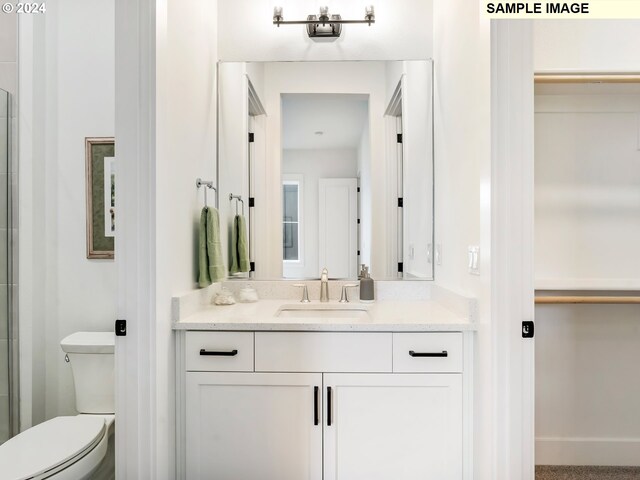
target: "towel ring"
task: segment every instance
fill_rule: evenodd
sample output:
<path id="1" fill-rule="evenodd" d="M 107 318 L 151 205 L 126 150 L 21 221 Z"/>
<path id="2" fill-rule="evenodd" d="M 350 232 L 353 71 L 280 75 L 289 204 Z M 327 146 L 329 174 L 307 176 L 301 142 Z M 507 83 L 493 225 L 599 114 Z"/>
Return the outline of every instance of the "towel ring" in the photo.
<path id="1" fill-rule="evenodd" d="M 231 202 L 234 198 L 236 201 L 236 215 L 238 215 L 238 203 L 239 201 L 242 205 L 242 214 L 244 217 L 244 202 L 241 195 L 235 195 L 231 193 L 229 195 L 229 199 Z"/>
<path id="2" fill-rule="evenodd" d="M 204 203 L 205 207 L 208 207 L 207 192 L 208 188 L 214 190 L 215 194 L 216 202 L 216 209 L 217 207 L 217 197 L 218 199 L 217 192 L 217 188 L 213 186 L 213 181 L 207 181 L 200 179 L 202 178 L 197 178 L 196 183 L 197 188 L 199 189 L 203 186 L 205 187 L 204 194 Z"/>

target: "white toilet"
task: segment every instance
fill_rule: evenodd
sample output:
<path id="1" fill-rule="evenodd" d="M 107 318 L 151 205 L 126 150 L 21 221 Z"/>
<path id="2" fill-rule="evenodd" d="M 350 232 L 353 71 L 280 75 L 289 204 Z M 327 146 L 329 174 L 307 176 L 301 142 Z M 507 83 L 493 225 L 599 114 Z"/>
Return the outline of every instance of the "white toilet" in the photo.
<path id="1" fill-rule="evenodd" d="M 79 332 L 62 339 L 61 346 L 71 364 L 75 387 L 77 416 L 56 417 L 21 433 L 0 446 L 0 480 L 42 479 L 67 480 L 77 480 L 93 478 L 105 456 L 114 425 L 114 334 L 110 332 Z"/>

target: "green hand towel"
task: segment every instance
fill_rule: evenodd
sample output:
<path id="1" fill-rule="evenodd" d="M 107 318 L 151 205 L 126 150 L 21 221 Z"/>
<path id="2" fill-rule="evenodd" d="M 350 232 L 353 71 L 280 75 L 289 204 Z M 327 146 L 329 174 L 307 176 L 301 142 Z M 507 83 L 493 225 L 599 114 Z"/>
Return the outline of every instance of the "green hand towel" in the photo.
<path id="1" fill-rule="evenodd" d="M 215 208 L 205 207 L 201 213 L 200 224 L 199 247 L 199 285 L 204 288 L 214 282 L 218 282 L 225 278 L 225 270 L 222 258 L 222 252 L 220 236 L 219 213 Z"/>
<path id="2" fill-rule="evenodd" d="M 246 221 L 244 216 L 236 215 L 234 221 L 232 229 L 231 248 L 231 262 L 230 273 L 233 274 L 243 272 L 249 272 L 250 268 Z"/>

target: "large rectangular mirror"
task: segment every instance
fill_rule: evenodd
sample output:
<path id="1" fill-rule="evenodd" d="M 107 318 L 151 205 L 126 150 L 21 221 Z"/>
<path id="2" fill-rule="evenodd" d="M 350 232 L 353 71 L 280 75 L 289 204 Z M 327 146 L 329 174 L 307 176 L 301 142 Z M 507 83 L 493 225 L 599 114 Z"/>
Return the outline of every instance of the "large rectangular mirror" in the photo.
<path id="1" fill-rule="evenodd" d="M 327 268 L 331 279 L 356 279 L 362 264 L 367 265 L 375 279 L 433 279 L 432 251 L 433 239 L 433 106 L 432 61 L 310 62 L 221 62 L 218 71 L 218 172 L 219 206 L 223 231 L 231 232 L 236 214 L 245 216 L 249 245 L 250 271 L 233 274 L 231 278 L 279 279 L 318 278 L 322 269 Z M 223 234 L 225 252 L 232 249 L 232 235 Z"/>

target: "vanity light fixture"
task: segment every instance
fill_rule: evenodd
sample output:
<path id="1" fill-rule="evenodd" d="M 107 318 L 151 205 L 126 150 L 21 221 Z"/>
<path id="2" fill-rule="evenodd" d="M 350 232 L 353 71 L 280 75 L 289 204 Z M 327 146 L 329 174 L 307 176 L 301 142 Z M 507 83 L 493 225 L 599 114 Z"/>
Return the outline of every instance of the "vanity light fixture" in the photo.
<path id="1" fill-rule="evenodd" d="M 285 21 L 283 15 L 283 8 L 279 6 L 274 7 L 273 24 L 278 26 L 283 25 L 301 24 L 306 25 L 309 38 L 338 38 L 341 34 L 343 24 L 368 24 L 370 27 L 375 21 L 375 16 L 374 7 L 371 5 L 365 7 L 365 15 L 364 20 L 342 20 L 341 15 L 337 14 L 329 14 L 329 8 L 326 6 L 320 7 L 319 15 L 308 15 L 307 20 L 291 21 Z"/>

